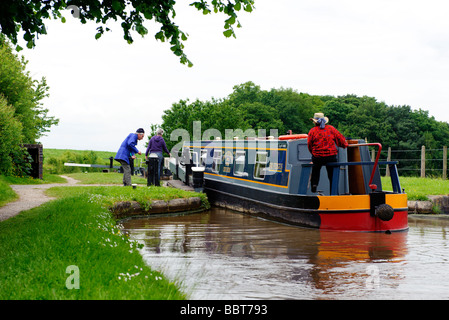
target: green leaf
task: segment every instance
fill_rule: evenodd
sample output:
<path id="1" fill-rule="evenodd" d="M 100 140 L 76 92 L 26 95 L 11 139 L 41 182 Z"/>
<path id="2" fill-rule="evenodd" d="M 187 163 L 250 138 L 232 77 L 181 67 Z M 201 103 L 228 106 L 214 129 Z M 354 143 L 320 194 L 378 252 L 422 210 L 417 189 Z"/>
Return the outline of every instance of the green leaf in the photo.
<path id="1" fill-rule="evenodd" d="M 28 42 L 32 40 L 32 35 L 28 32 L 26 32 L 23 37 L 24 40 L 28 41 Z"/>
<path id="2" fill-rule="evenodd" d="M 231 16 L 230 18 L 226 20 L 227 23 L 231 25 L 232 25 L 234 24 L 236 20 L 235 21 L 235 16 Z"/>
<path id="3" fill-rule="evenodd" d="M 231 29 L 229 29 L 223 32 L 224 36 L 228 38 L 233 34 L 233 30 Z"/>
<path id="4" fill-rule="evenodd" d="M 252 12 L 252 7 L 249 3 L 245 8 L 244 10 L 247 12 Z"/>
<path id="5" fill-rule="evenodd" d="M 159 31 L 159 32 L 155 34 L 155 37 L 156 39 L 162 41 L 160 42 L 165 42 L 165 39 L 163 31 Z"/>
<path id="6" fill-rule="evenodd" d="M 238 2 L 234 5 L 234 9 L 237 11 L 241 10 L 241 4 L 242 3 Z"/>
<path id="7" fill-rule="evenodd" d="M 61 20 L 62 23 L 66 23 L 66 18 L 64 17 L 62 17 Z"/>
<path id="8" fill-rule="evenodd" d="M 122 5 L 119 1 L 115 0 L 113 0 L 112 3 L 112 8 L 116 11 L 123 11 L 122 6 Z"/>
<path id="9" fill-rule="evenodd" d="M 95 35 L 95 39 L 97 40 L 101 37 L 102 33 L 100 32 L 99 32 Z"/>

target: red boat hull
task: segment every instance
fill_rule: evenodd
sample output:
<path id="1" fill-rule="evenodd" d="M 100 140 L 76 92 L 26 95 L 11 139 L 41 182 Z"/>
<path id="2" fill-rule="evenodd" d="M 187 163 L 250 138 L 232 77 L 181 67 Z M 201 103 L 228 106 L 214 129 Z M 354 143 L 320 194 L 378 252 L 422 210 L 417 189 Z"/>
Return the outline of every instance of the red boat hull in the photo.
<path id="1" fill-rule="evenodd" d="M 394 212 L 392 219 L 384 222 L 379 216 L 372 215 L 370 208 L 370 200 L 368 195 L 360 195 L 323 197 L 319 197 L 320 201 L 319 214 L 321 219 L 320 229 L 330 230 L 359 231 L 402 231 L 408 229 L 408 215 L 407 198 L 406 194 L 387 194 L 385 203 L 389 205 L 393 208 Z"/>

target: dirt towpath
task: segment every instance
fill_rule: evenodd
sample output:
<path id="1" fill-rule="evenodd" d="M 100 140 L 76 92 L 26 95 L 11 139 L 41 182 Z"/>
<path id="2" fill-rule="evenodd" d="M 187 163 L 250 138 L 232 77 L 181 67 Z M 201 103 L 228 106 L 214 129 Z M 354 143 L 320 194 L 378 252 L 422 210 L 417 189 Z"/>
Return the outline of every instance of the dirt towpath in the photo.
<path id="1" fill-rule="evenodd" d="M 96 186 L 94 185 L 84 185 L 78 184 L 79 181 L 67 176 L 61 176 L 68 181 L 65 183 L 50 184 L 28 185 L 11 185 L 11 188 L 19 195 L 19 199 L 13 202 L 11 202 L 0 208 L 0 221 L 3 221 L 12 217 L 18 214 L 22 211 L 31 209 L 51 200 L 54 200 L 55 198 L 45 195 L 45 190 L 53 187 L 60 186 Z"/>

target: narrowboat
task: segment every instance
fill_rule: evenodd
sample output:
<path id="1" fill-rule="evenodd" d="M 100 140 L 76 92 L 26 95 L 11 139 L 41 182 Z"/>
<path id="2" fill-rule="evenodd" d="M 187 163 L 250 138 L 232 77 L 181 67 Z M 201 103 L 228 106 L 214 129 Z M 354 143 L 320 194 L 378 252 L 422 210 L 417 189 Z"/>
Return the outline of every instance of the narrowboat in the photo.
<path id="1" fill-rule="evenodd" d="M 401 187 L 396 166 L 397 162 L 391 161 L 379 161 L 380 152 L 382 147 L 380 143 L 367 143 L 363 140 L 348 140 L 349 148 L 338 148 L 338 162 L 329 164 L 333 172 L 332 185 L 330 185 L 325 166 L 322 168 L 320 181 L 316 193 L 312 193 L 310 183 L 312 165 L 306 134 L 289 134 L 277 138 L 271 137 L 264 138 L 202 141 L 184 141 L 181 158 L 170 158 L 170 170 L 180 179 L 188 183 L 192 183 L 206 193 L 211 204 L 264 218 L 298 226 L 328 230 L 372 232 L 388 232 L 408 230 L 408 218 L 407 195 Z M 391 179 L 391 191 L 383 190 L 380 177 L 379 164 L 388 166 Z M 378 150 L 375 159 L 371 159 L 369 146 Z"/>

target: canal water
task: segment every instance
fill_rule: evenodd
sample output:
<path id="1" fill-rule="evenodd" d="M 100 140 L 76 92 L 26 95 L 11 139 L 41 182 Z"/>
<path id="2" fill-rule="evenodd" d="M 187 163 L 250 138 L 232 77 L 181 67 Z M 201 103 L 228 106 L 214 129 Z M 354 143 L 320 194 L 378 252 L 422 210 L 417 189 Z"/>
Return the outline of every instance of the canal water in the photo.
<path id="1" fill-rule="evenodd" d="M 196 214 L 135 219 L 123 222 L 123 231 L 129 233 L 130 237 L 144 244 L 141 252 L 146 263 L 154 269 L 161 271 L 170 279 L 177 282 L 190 299 L 384 299 L 388 300 L 415 299 L 449 299 L 449 219 L 422 218 L 409 216 L 409 231 L 391 234 L 324 231 L 295 227 L 261 219 L 224 209 L 214 208 L 207 212 Z"/>

